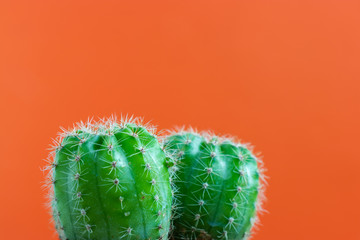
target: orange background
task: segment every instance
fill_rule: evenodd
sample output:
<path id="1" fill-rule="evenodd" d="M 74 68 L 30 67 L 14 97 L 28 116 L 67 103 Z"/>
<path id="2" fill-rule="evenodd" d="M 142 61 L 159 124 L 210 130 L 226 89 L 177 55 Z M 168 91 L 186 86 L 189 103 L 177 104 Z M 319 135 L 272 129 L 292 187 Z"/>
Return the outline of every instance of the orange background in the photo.
<path id="1" fill-rule="evenodd" d="M 44 206 L 45 194 L 41 187 L 44 176 L 40 170 L 47 155 L 47 148 L 60 126 L 69 127 L 72 123 L 93 116 L 103 117 L 115 113 L 127 113 L 142 116 L 164 129 L 178 125 L 191 124 L 201 130 L 211 129 L 220 134 L 230 133 L 254 144 L 257 151 L 261 151 L 270 177 L 265 208 L 270 212 L 261 217 L 262 224 L 254 240 L 343 239 L 360 240 L 360 160 L 359 156 L 360 116 L 360 2 L 348 0 L 271 1 L 213 0 L 130 1 L 54 0 L 11 1 L 1 0 L 0 5 L 0 105 L 1 109 L 0 168 L 0 239 L 57 239 Z"/>

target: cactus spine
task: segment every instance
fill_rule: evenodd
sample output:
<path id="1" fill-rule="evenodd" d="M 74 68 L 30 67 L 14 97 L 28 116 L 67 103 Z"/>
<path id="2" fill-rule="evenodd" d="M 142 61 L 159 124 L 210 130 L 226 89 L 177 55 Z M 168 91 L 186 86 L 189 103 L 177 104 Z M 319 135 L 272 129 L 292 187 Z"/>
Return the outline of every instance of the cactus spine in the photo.
<path id="1" fill-rule="evenodd" d="M 146 127 L 133 120 L 117 122 L 110 119 L 94 123 L 78 124 L 74 130 L 65 132 L 60 136 L 59 143 L 52 154 L 52 161 L 50 175 L 53 187 L 51 204 L 57 230 L 61 239 L 77 240 L 86 239 L 108 240 L 113 239 L 167 239 L 171 212 L 171 190 L 166 162 L 166 157 L 152 129 Z"/>
<path id="2" fill-rule="evenodd" d="M 259 192 L 261 190 L 259 162 L 245 145 L 237 144 L 229 139 L 203 134 L 198 134 L 193 131 L 172 133 L 165 140 L 165 146 L 169 152 L 178 156 L 177 164 L 172 169 L 177 170 L 177 178 L 174 182 L 177 193 L 178 212 L 179 216 L 174 220 L 175 230 L 175 239 L 247 239 L 250 235 L 250 231 L 256 219 L 256 212 L 260 209 Z"/>

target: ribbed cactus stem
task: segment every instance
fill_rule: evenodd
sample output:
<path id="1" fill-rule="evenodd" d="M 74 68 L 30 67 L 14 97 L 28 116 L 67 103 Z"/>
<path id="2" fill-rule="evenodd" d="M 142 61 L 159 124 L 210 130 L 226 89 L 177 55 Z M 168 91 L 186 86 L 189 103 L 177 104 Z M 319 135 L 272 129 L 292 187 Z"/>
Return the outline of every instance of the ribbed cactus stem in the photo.
<path id="1" fill-rule="evenodd" d="M 259 161 L 245 145 L 237 144 L 229 139 L 203 135 L 192 132 L 185 132 L 181 131 L 168 136 L 165 142 L 167 150 L 178 156 L 177 167 L 177 179 L 174 183 L 178 192 L 177 196 L 179 205 L 177 210 L 179 217 L 174 220 L 175 230 L 174 235 L 176 239 L 245 239 L 249 237 L 251 229 L 256 219 L 256 214 L 260 207 L 259 192 L 261 190 L 260 179 Z"/>
<path id="2" fill-rule="evenodd" d="M 64 240 L 96 239 L 100 240 L 121 239 L 167 239 L 170 225 L 171 205 L 171 190 L 166 163 L 166 157 L 156 137 L 151 130 L 135 122 L 117 122 L 110 119 L 96 123 L 80 124 L 73 130 L 62 134 L 59 144 L 54 152 L 51 175 L 54 188 L 52 204 L 53 214 L 60 238 Z"/>

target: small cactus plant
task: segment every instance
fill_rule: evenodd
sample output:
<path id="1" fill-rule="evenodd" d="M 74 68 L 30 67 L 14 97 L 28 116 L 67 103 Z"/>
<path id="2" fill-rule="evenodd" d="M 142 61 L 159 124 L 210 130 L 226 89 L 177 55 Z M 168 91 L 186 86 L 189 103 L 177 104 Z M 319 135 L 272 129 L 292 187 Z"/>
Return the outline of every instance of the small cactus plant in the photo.
<path id="1" fill-rule="evenodd" d="M 177 177 L 174 181 L 174 189 L 177 194 L 177 212 L 178 216 L 174 221 L 175 230 L 174 235 L 175 239 L 219 239 L 240 240 L 249 238 L 251 229 L 256 220 L 257 213 L 261 206 L 260 196 L 262 193 L 260 161 L 255 157 L 246 145 L 238 144 L 228 138 L 222 138 L 205 134 L 199 134 L 194 131 L 181 131 L 170 134 L 164 141 L 165 147 L 170 153 L 178 156 L 177 164 L 170 169 L 176 172 Z"/>
<path id="2" fill-rule="evenodd" d="M 109 119 L 96 122 L 80 123 L 72 130 L 61 134 L 51 155 L 50 177 L 52 186 L 51 195 L 51 204 L 53 216 L 59 236 L 63 240 L 95 239 L 99 240 L 122 239 L 168 239 L 170 224 L 172 198 L 168 172 L 166 164 L 166 156 L 154 134 L 153 129 L 142 125 L 136 120 L 125 120 L 118 122 L 113 119 Z"/>

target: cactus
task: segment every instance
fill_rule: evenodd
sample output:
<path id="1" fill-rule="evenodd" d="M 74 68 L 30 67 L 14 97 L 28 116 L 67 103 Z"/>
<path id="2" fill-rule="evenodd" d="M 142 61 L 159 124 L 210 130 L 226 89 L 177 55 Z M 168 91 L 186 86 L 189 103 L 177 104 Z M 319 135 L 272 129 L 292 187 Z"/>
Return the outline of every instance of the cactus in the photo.
<path id="1" fill-rule="evenodd" d="M 177 177 L 174 181 L 178 205 L 177 210 L 178 216 L 174 221 L 175 230 L 174 235 L 176 239 L 228 239 L 233 240 L 248 239 L 252 228 L 257 218 L 257 212 L 261 209 L 262 183 L 262 176 L 261 163 L 252 153 L 246 145 L 235 143 L 231 138 L 223 138 L 206 134 L 198 134 L 194 131 L 180 131 L 171 134 L 165 138 L 164 144 L 167 151 L 178 157 L 176 164 L 172 167 L 172 171 L 176 173 Z"/>
<path id="2" fill-rule="evenodd" d="M 171 206 L 172 201 L 171 190 L 166 162 L 166 157 L 154 133 L 154 129 L 140 124 L 137 120 L 125 120 L 118 122 L 112 118 L 96 122 L 78 123 L 72 131 L 66 131 L 60 135 L 50 157 L 51 161 L 50 172 L 52 187 L 50 192 L 52 213 L 59 236 L 63 240 L 95 239 L 99 240 L 122 239 L 167 239 L 170 226 Z"/>

